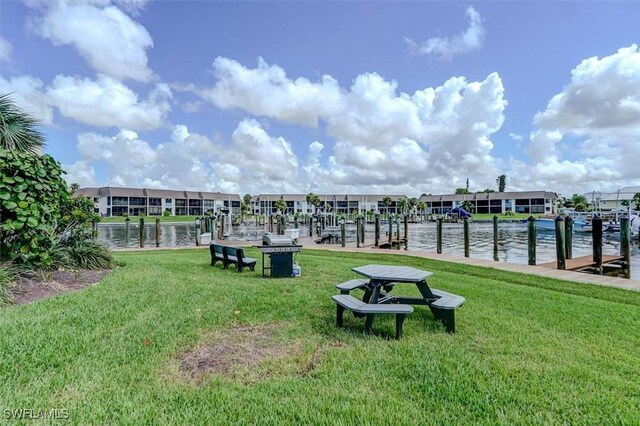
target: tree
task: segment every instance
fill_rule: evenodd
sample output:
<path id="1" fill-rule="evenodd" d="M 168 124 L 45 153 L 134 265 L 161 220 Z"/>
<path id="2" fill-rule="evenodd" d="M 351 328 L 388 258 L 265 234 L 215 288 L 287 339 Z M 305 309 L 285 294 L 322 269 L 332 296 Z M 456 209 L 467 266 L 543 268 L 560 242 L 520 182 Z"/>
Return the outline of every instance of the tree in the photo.
<path id="1" fill-rule="evenodd" d="M 506 186 L 506 174 L 505 176 L 504 174 L 497 177 L 496 181 L 498 188 L 498 192 L 505 192 Z"/>
<path id="2" fill-rule="evenodd" d="M 633 198 L 632 201 L 634 202 L 636 210 L 640 210 L 640 191 L 639 193 L 635 193 Z"/>
<path id="3" fill-rule="evenodd" d="M 488 188 L 485 189 L 481 191 L 478 192 L 480 193 L 495 193 L 496 191 L 492 189 Z"/>
<path id="4" fill-rule="evenodd" d="M 314 192 L 311 192 L 306 195 L 306 199 L 307 203 L 313 205 L 314 207 L 314 213 L 317 208 L 320 204 L 321 201 L 319 196 L 318 195 L 313 193 Z"/>
<path id="5" fill-rule="evenodd" d="M 417 204 L 417 208 L 421 213 L 422 211 L 423 218 L 427 207 L 427 204 L 423 201 L 419 201 Z"/>
<path id="6" fill-rule="evenodd" d="M 250 210 L 251 200 L 251 195 L 247 193 L 243 196 L 241 205 L 241 209 L 242 219 L 240 220 L 244 220 L 244 214 L 248 211 Z"/>
<path id="7" fill-rule="evenodd" d="M 474 213 L 474 205 L 471 201 L 467 200 L 465 200 L 461 205 L 462 208 L 467 211 L 471 213 Z"/>
<path id="8" fill-rule="evenodd" d="M 409 205 L 409 202 L 407 198 L 401 198 L 397 203 L 397 207 L 399 211 L 400 214 L 404 214 L 406 211 Z"/>
<path id="9" fill-rule="evenodd" d="M 456 194 L 469 194 L 468 189 L 469 188 L 456 188 L 455 193 Z"/>
<path id="10" fill-rule="evenodd" d="M 69 193 L 73 195 L 74 194 L 79 190 L 80 186 L 78 183 L 73 183 L 69 185 Z"/>
<path id="11" fill-rule="evenodd" d="M 283 199 L 282 197 L 276 201 L 275 206 L 278 211 L 283 212 L 287 210 L 287 204 Z"/>
<path id="12" fill-rule="evenodd" d="M 44 146 L 44 140 L 41 133 L 37 128 L 38 121 L 33 118 L 18 108 L 10 98 L 8 94 L 0 95 L 0 146 L 6 150 L 15 150 L 35 155 L 39 153 Z"/>
<path id="13" fill-rule="evenodd" d="M 385 205 L 386 209 L 386 213 L 389 214 L 389 208 L 392 203 L 392 200 L 390 196 L 385 196 L 383 199 L 383 204 Z"/>

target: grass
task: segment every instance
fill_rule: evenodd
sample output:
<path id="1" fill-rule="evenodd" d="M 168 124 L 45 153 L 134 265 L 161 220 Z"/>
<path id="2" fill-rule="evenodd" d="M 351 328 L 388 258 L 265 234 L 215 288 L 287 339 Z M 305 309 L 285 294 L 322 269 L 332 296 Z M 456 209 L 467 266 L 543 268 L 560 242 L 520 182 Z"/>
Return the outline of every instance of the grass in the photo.
<path id="1" fill-rule="evenodd" d="M 207 250 L 176 250 L 170 251 L 117 253 L 116 258 L 122 265 L 96 286 L 36 303 L 0 310 L 0 408 L 67 409 L 71 423 L 166 424 L 392 424 L 636 424 L 640 416 L 640 368 L 637 359 L 640 343 L 640 293 L 409 257 L 355 253 L 337 253 L 307 250 L 297 256 L 303 276 L 293 279 L 261 279 L 259 273 L 227 271 L 210 267 Z M 335 307 L 329 296 L 336 293 L 334 284 L 355 277 L 350 268 L 369 263 L 405 264 L 434 271 L 431 286 L 465 296 L 468 302 L 456 312 L 457 334 L 447 335 L 425 307 L 417 307 L 405 322 L 403 340 L 388 340 L 395 330 L 393 318 L 376 318 L 373 337 L 362 334 L 363 322 L 346 315 L 346 329 L 335 328 Z M 302 348 L 286 357 L 228 377 L 216 375 L 206 376 L 201 383 L 192 383 L 179 374 L 179 355 L 238 326 L 278 325 L 277 342 L 284 347 Z M 414 287 L 402 284 L 395 292 L 415 295 Z M 249 248 L 248 253 L 258 258 L 259 252 Z"/>
<path id="2" fill-rule="evenodd" d="M 495 215 L 500 220 L 517 220 L 528 219 L 531 215 L 537 218 L 545 216 L 538 214 L 514 213 L 513 215 L 499 214 Z M 486 221 L 493 220 L 494 214 L 473 214 L 473 220 L 484 220 Z"/>

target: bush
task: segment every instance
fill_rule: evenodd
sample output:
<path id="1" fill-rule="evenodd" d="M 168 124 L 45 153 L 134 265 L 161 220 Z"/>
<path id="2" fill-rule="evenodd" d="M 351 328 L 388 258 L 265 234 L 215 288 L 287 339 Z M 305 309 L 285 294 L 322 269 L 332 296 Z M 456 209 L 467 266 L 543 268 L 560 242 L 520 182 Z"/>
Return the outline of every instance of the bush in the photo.
<path id="1" fill-rule="evenodd" d="M 92 240 L 86 240 L 82 241 L 78 240 L 72 242 L 68 245 L 61 244 L 54 252 L 54 262 L 56 266 L 67 269 L 87 269 L 91 270 L 108 269 L 112 267 L 114 263 L 111 253 L 105 246 Z"/>
<path id="2" fill-rule="evenodd" d="M 171 212 L 169 210 L 165 210 L 163 213 L 164 218 L 165 217 L 167 217 L 171 216 Z"/>
<path id="3" fill-rule="evenodd" d="M 62 177 L 61 165 L 49 155 L 38 156 L 13 150 L 6 150 L 0 147 L 0 224 L 0 261 L 17 260 L 29 266 L 43 265 L 47 266 L 51 264 L 50 252 L 55 244 L 55 229 L 61 218 L 60 212 L 62 205 L 71 201 L 66 185 Z"/>
<path id="4" fill-rule="evenodd" d="M 9 264 L 5 263 L 6 264 L 0 264 L 0 306 L 10 305 L 14 303 L 12 292 L 12 288 L 18 278 L 18 275 L 15 271 Z"/>

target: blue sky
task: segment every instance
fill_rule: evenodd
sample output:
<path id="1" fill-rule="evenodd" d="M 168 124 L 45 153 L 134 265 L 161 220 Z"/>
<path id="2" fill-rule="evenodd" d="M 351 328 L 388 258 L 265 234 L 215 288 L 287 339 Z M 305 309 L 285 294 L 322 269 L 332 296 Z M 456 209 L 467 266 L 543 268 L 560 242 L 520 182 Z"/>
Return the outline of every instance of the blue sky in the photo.
<path id="1" fill-rule="evenodd" d="M 247 193 L 278 192 L 420 193 L 448 193 L 470 181 L 470 190 L 495 188 L 495 177 L 505 173 L 510 190 L 551 190 L 567 195 L 595 190 L 607 191 L 640 183 L 636 160 L 640 156 L 640 54 L 638 50 L 640 3 L 634 2 L 294 2 L 96 0 L 78 1 L 13 0 L 0 2 L 0 93 L 12 92 L 16 102 L 42 121 L 48 152 L 65 165 L 68 180 L 86 186 L 121 185 Z"/>

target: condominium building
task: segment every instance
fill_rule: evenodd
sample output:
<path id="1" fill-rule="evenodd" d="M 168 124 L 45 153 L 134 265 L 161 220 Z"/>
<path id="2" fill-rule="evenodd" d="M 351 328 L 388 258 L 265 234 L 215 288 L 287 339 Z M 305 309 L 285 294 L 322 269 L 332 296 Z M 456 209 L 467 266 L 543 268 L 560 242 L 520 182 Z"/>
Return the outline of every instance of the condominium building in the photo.
<path id="1" fill-rule="evenodd" d="M 534 214 L 557 214 L 557 202 L 558 196 L 555 192 L 543 191 L 526 191 L 522 192 L 502 192 L 459 194 L 433 195 L 422 195 L 419 199 L 427 204 L 427 212 L 433 214 L 446 214 L 456 207 L 469 206 L 472 213 L 483 214 L 503 214 L 507 212 Z"/>
<path id="2" fill-rule="evenodd" d="M 230 208 L 233 214 L 240 214 L 241 201 L 238 194 L 229 194 L 217 192 L 182 191 L 157 189 L 110 187 L 103 187 L 99 188 L 80 188 L 73 196 L 81 195 L 93 200 L 95 211 L 105 217 L 122 216 L 126 214 L 130 216 L 161 215 L 166 211 L 175 216 L 186 215 L 202 215 L 206 212 L 214 212 L 219 208 Z"/>
<path id="3" fill-rule="evenodd" d="M 376 195 L 354 194 L 317 194 L 320 200 L 318 208 L 323 211 L 338 214 L 363 214 L 367 212 L 393 213 L 397 213 L 397 203 L 399 200 L 407 197 L 403 195 Z M 309 214 L 314 213 L 314 206 L 307 202 L 306 198 L 306 194 L 260 194 L 252 197 L 251 202 L 251 211 L 255 214 L 268 214 L 275 213 L 277 209 L 276 205 L 281 198 L 286 205 L 285 214 Z M 391 201 L 389 205 L 385 204 L 385 198 L 388 197 Z"/>

